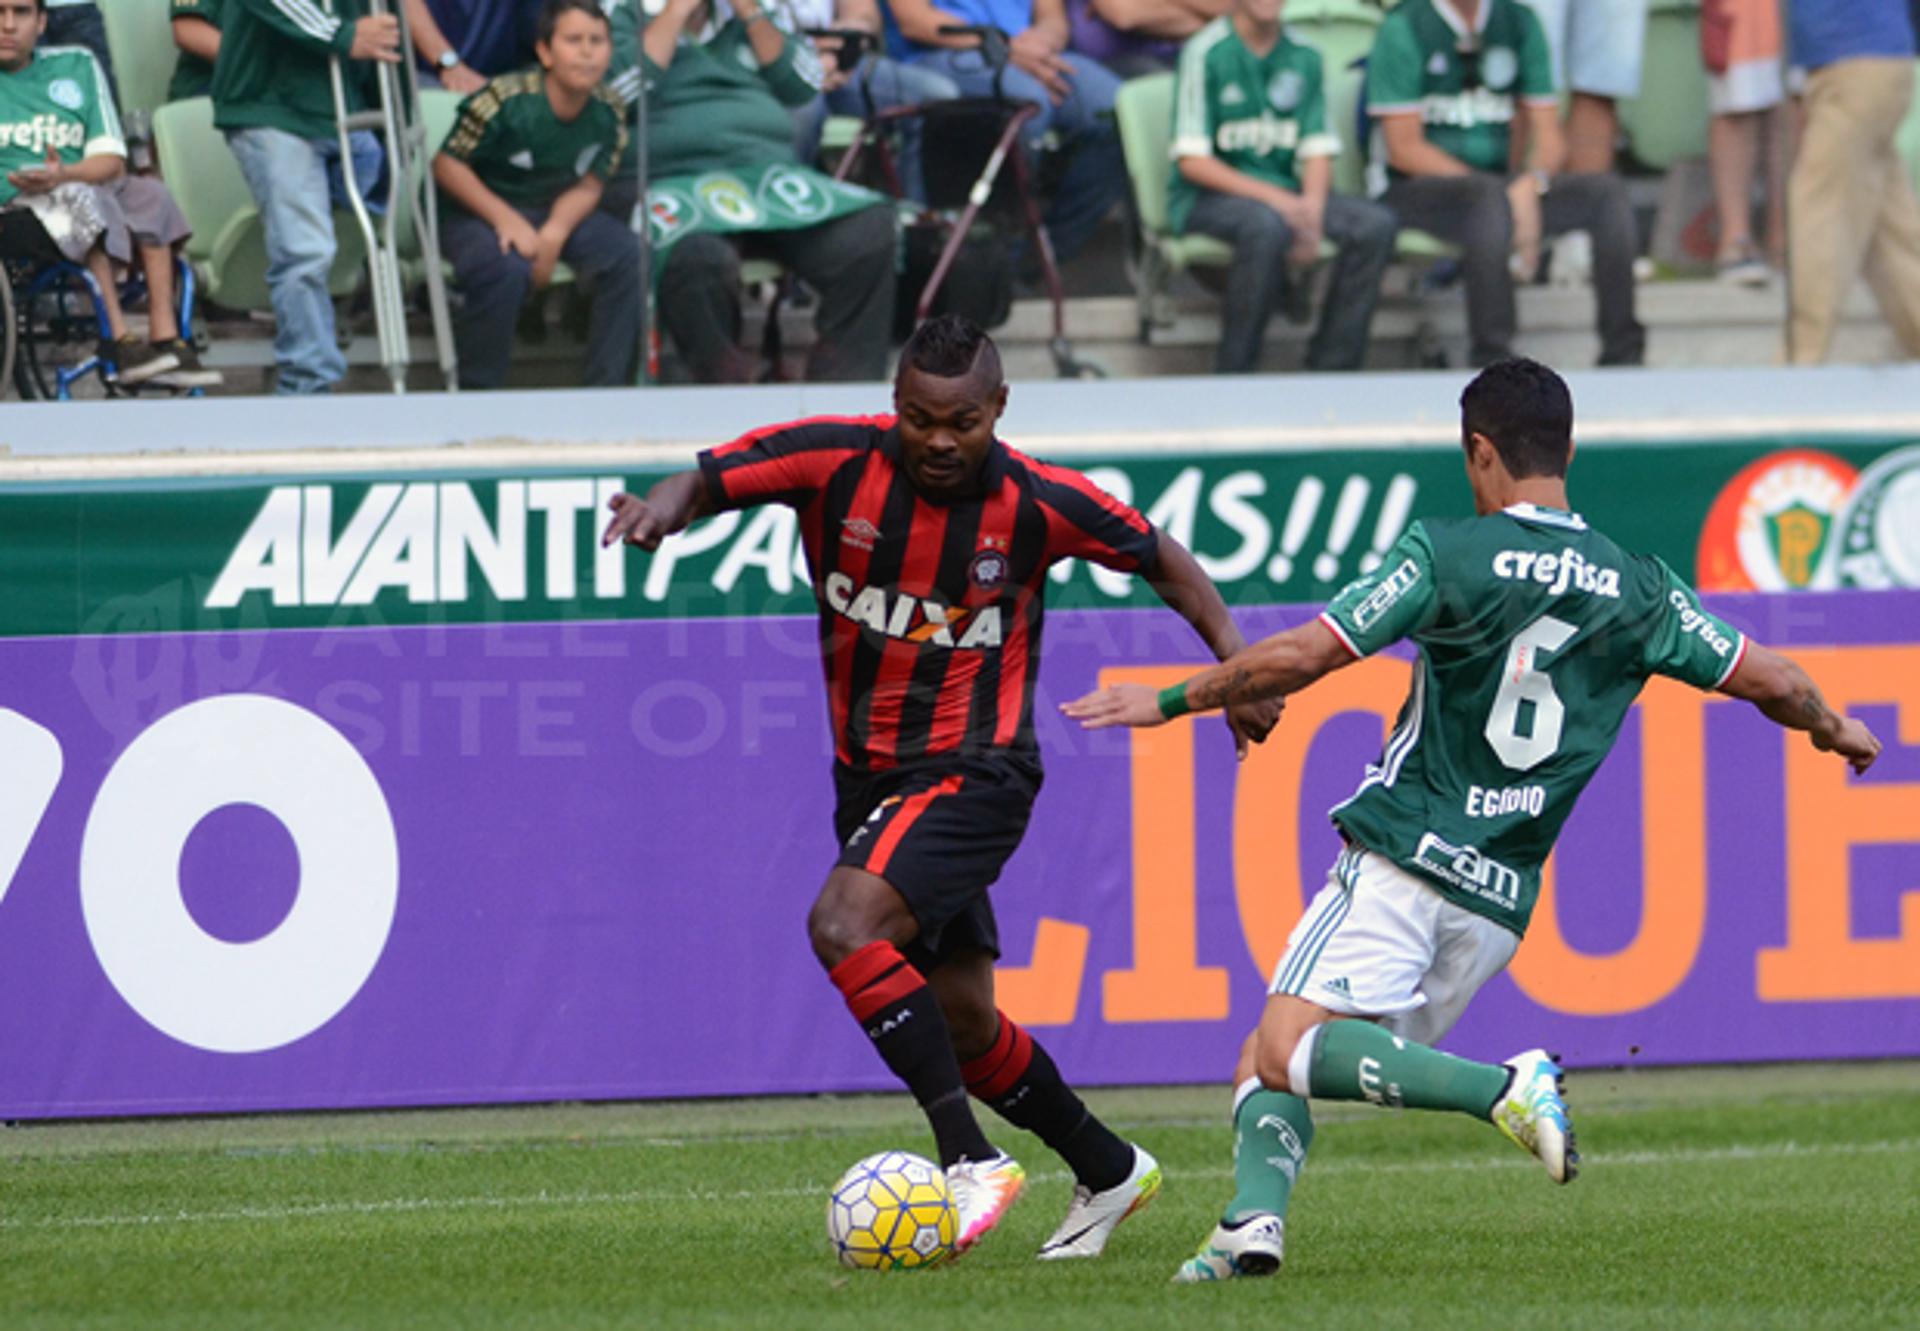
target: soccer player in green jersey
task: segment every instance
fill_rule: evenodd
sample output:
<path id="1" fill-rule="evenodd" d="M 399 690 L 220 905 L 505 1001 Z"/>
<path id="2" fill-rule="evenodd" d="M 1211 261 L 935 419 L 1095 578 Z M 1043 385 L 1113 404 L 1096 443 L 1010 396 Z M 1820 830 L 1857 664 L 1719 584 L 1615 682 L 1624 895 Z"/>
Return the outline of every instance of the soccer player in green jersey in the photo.
<path id="1" fill-rule="evenodd" d="M 1832 711 L 1804 671 L 1704 610 L 1693 590 L 1659 559 L 1626 552 L 1569 510 L 1564 476 L 1573 451 L 1571 398 L 1563 381 L 1548 367 L 1520 358 L 1491 365 L 1462 394 L 1462 435 L 1476 518 L 1414 523 L 1375 571 L 1343 589 L 1315 621 L 1269 637 L 1164 692 L 1124 684 L 1094 692 L 1063 708 L 1089 728 L 1156 725 L 1185 713 L 1294 693 L 1330 672 L 1409 637 L 1418 649 L 1411 690 L 1392 736 L 1351 797 L 1331 812 L 1347 846 L 1288 941 L 1257 1029 L 1241 1050 L 1234 1107 L 1237 1192 L 1216 1229 L 1174 1278 L 1192 1282 L 1271 1273 L 1281 1264 L 1287 1203 L 1313 1136 L 1309 1097 L 1468 1113 L 1490 1123 L 1541 1160 L 1555 1183 L 1572 1180 L 1578 1160 L 1555 1059 L 1540 1049 L 1488 1065 L 1433 1050 L 1479 987 L 1505 967 L 1518 945 L 1537 897 L 1541 864 L 1645 681 L 1656 672 L 1742 699 L 1865 772 L 1882 747 L 1864 724 Z"/>

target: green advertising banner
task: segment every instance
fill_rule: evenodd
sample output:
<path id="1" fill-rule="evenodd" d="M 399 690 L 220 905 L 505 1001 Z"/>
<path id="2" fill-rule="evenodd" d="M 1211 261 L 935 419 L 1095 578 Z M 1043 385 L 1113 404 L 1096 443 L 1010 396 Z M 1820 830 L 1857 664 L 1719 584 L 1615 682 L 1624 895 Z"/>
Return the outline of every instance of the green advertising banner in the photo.
<path id="1" fill-rule="evenodd" d="M 608 499 L 621 489 L 644 490 L 658 474 L 575 474 L 465 470 L 359 476 L 18 483 L 0 488 L 0 635 L 198 631 L 285 627 L 706 617 L 811 612 L 794 513 L 781 507 L 717 516 L 651 554 L 597 547 Z M 1904 440 L 1786 440 L 1596 444 L 1580 450 L 1571 481 L 1577 507 L 1626 547 L 1659 555 L 1708 591 L 1920 586 L 1920 446 Z M 1413 517 L 1465 515 L 1470 503 L 1456 448 L 1435 446 L 1144 457 L 1066 458 L 1191 547 L 1232 605 L 1315 602 L 1374 563 Z M 1055 606 L 1110 608 L 1152 601 L 1136 580 L 1075 563 L 1055 568 Z"/>

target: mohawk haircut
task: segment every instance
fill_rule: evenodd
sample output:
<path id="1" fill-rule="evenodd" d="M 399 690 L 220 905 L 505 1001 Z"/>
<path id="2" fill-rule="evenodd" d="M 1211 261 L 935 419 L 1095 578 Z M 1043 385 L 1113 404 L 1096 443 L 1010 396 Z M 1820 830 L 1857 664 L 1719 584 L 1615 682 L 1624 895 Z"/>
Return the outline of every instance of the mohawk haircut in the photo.
<path id="1" fill-rule="evenodd" d="M 984 329 L 966 317 L 955 314 L 942 314 L 928 318 L 914 330 L 903 347 L 900 362 L 901 369 L 911 366 L 923 373 L 942 378 L 957 378 L 977 373 L 989 388 L 997 388 L 1003 380 L 1003 370 L 997 348 Z"/>
<path id="2" fill-rule="evenodd" d="M 1509 474 L 1515 479 L 1565 476 L 1571 456 L 1573 412 L 1571 394 L 1564 380 L 1548 366 L 1527 358 L 1508 358 L 1486 367 L 1462 392 L 1462 446 L 1470 449 L 1473 435 L 1485 435 L 1493 444 Z"/>

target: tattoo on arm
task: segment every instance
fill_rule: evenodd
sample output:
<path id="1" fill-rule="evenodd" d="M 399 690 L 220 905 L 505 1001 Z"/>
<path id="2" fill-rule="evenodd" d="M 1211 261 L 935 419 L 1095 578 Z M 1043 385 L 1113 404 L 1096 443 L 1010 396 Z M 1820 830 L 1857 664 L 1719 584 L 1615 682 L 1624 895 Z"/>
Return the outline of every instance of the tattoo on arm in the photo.
<path id="1" fill-rule="evenodd" d="M 1245 700 L 1252 696 L 1252 673 L 1246 667 L 1233 667 L 1219 679 L 1192 690 L 1191 705 L 1198 709 L 1226 707 Z"/>

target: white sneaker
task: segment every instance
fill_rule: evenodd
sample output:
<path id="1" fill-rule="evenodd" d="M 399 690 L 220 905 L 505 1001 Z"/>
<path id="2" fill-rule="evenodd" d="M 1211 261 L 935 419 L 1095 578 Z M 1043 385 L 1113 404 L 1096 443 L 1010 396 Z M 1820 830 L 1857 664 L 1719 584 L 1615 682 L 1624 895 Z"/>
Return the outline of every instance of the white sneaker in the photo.
<path id="1" fill-rule="evenodd" d="M 1284 1220 L 1278 1215 L 1263 1213 L 1246 1218 L 1232 1227 L 1220 1223 L 1194 1256 L 1182 1264 L 1172 1278 L 1174 1283 L 1202 1283 L 1240 1277 L 1268 1276 L 1280 1267 L 1284 1253 Z"/>
<path id="2" fill-rule="evenodd" d="M 1025 1171 L 1010 1155 L 1000 1152 L 990 1159 L 978 1162 L 964 1159 L 947 1168 L 945 1176 L 956 1207 L 957 1219 L 954 1257 L 965 1253 L 997 1224 L 1025 1187 Z"/>
<path id="3" fill-rule="evenodd" d="M 1556 1183 L 1565 1184 L 1577 1176 L 1579 1159 L 1573 1130 L 1563 1094 L 1563 1074 L 1553 1055 L 1536 1048 L 1504 1061 L 1511 1071 L 1507 1088 L 1493 1108 L 1493 1123 L 1511 1140 L 1538 1158 Z"/>
<path id="4" fill-rule="evenodd" d="M 1097 1192 L 1078 1184 L 1064 1220 L 1038 1252 L 1038 1260 L 1050 1260 L 1099 1257 L 1118 1224 L 1151 1202 L 1162 1184 L 1162 1174 L 1155 1158 L 1134 1144 L 1132 1170 L 1121 1183 Z"/>

